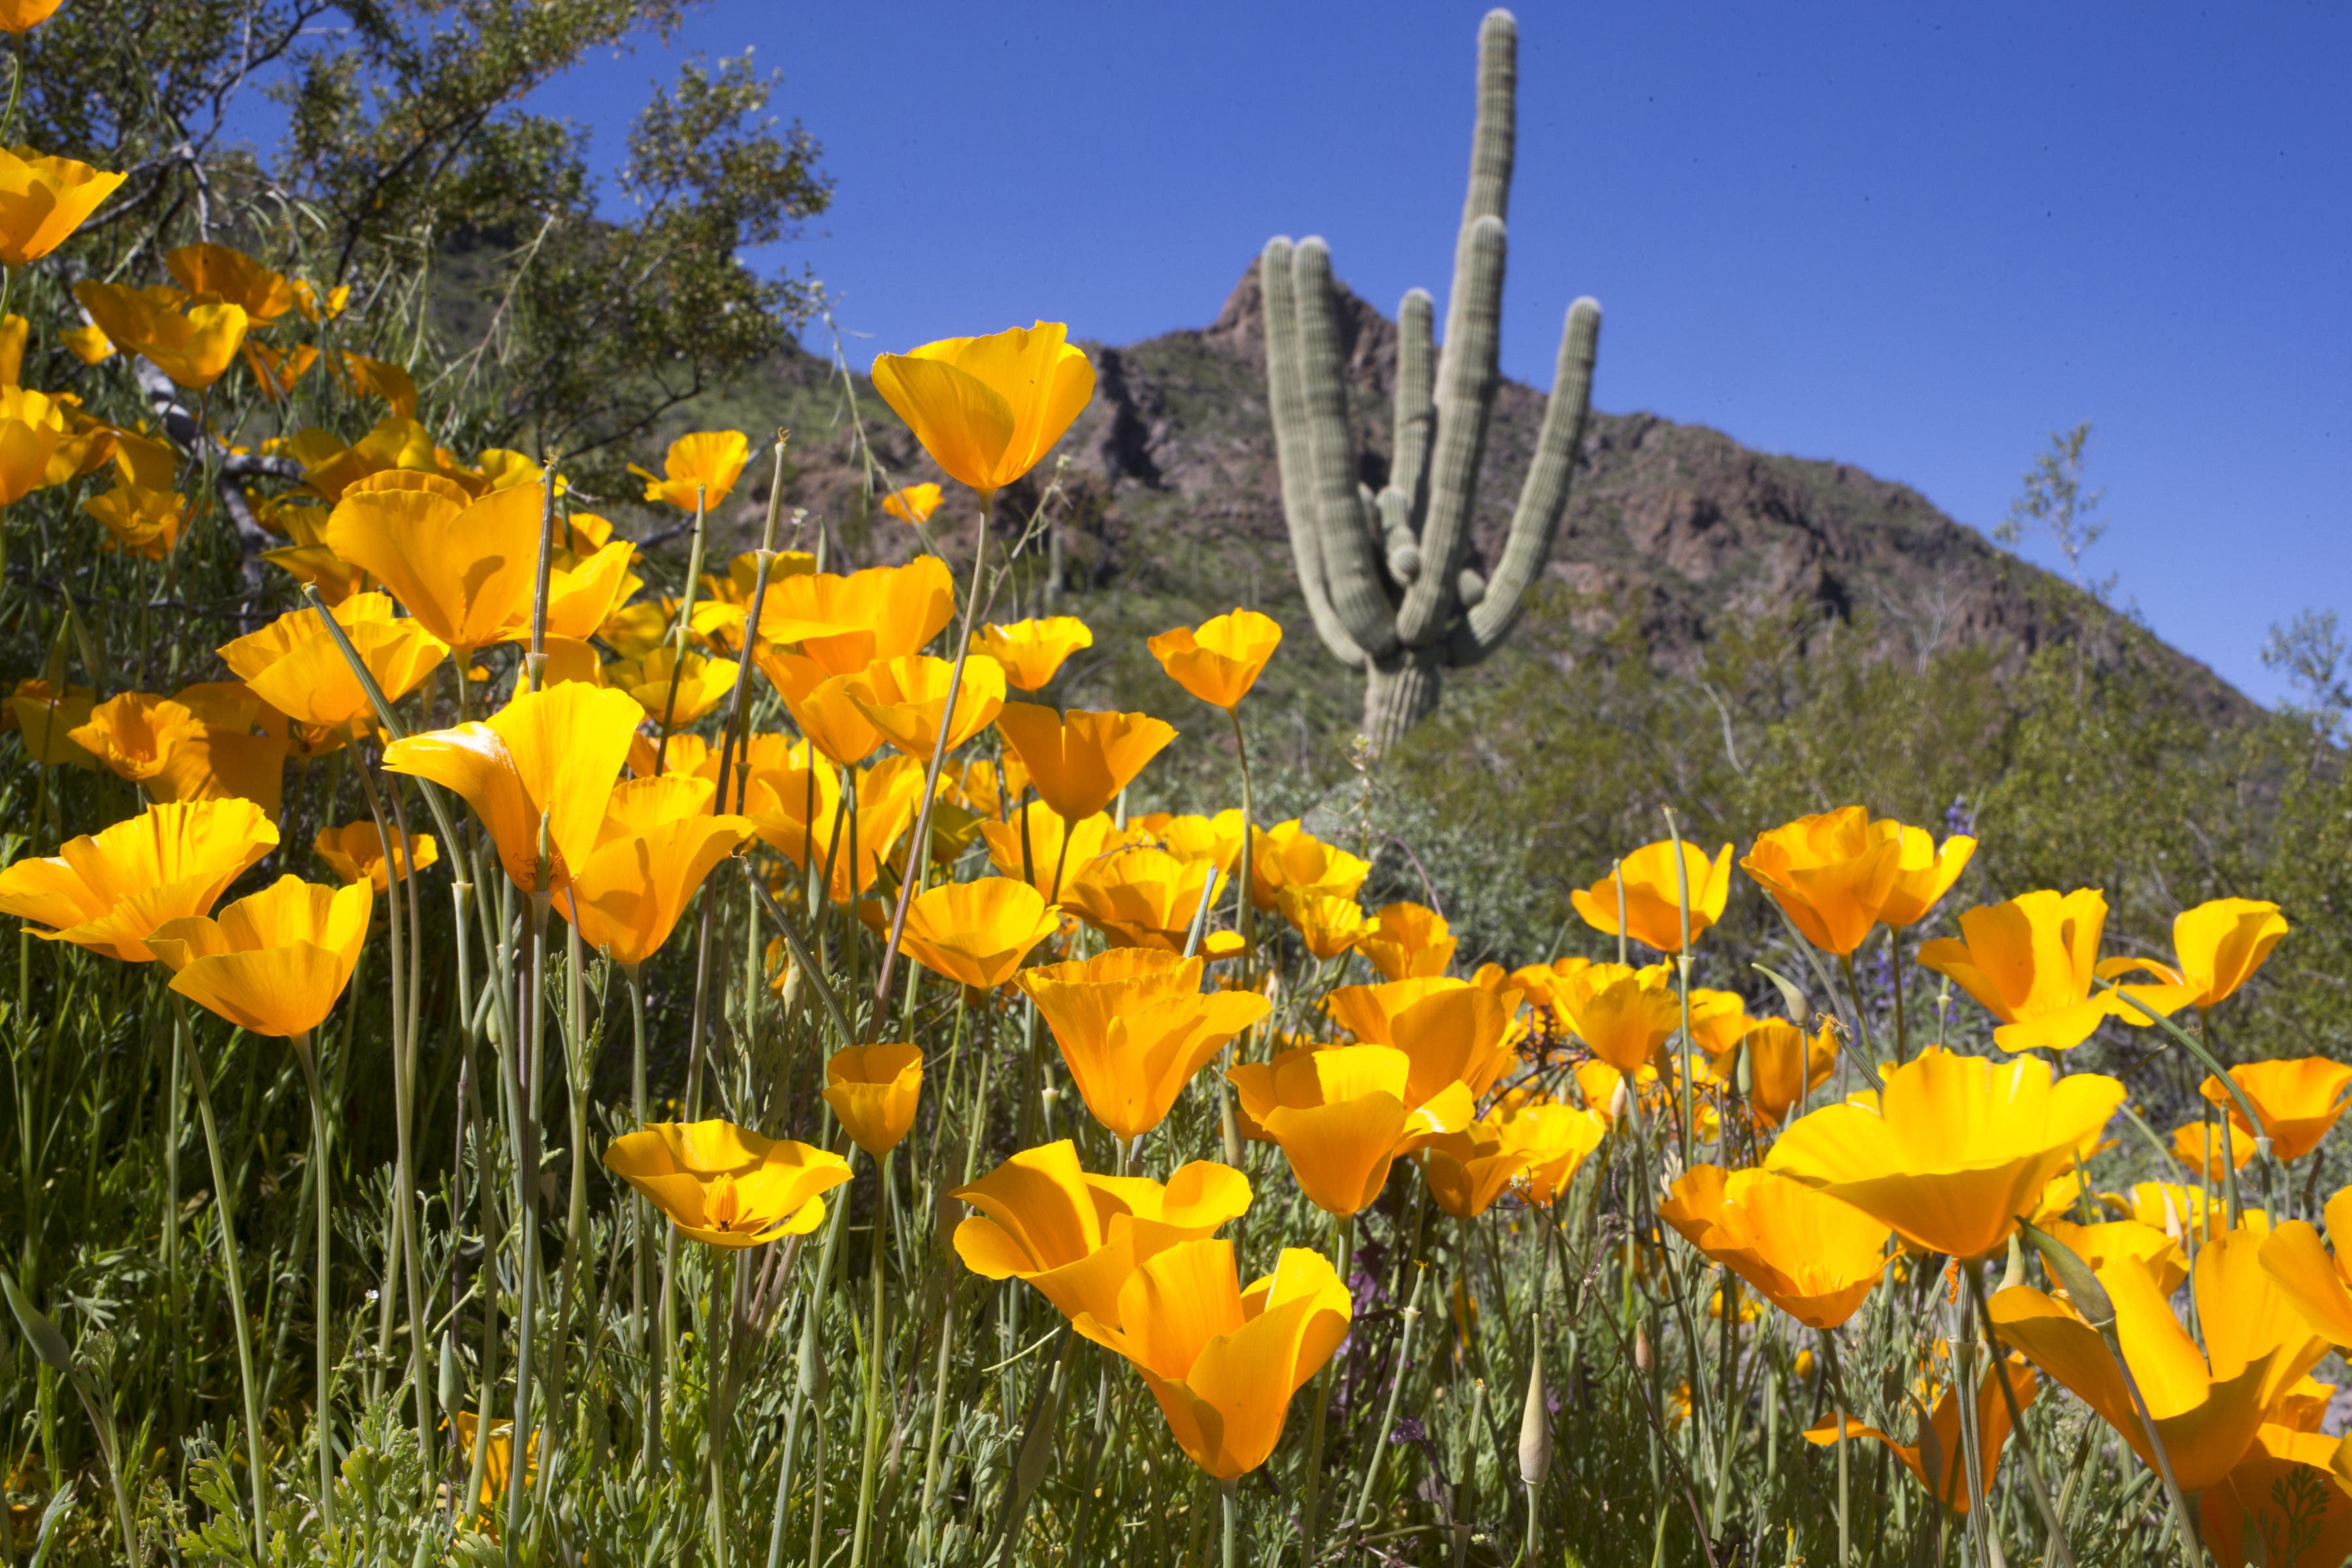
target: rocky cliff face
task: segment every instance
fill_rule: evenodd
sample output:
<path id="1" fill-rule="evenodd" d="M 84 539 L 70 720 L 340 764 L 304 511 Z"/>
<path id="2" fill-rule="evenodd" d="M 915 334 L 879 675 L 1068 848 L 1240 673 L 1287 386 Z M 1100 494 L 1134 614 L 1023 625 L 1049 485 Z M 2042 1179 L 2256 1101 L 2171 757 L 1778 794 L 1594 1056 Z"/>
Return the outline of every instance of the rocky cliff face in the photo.
<path id="1" fill-rule="evenodd" d="M 1549 568 L 1578 631 L 1600 637 L 1633 619 L 1655 658 L 1679 667 L 1731 619 L 1807 605 L 1824 611 L 1822 625 L 1864 625 L 1887 658 L 1923 658 L 1934 649 L 1979 644 L 2017 661 L 2060 630 L 2055 582 L 1945 515 L 1916 490 L 1844 464 L 1756 453 L 1717 431 L 1646 414 L 1593 415 L 1572 496 Z M 1282 618 L 1300 647 L 1342 682 L 1353 679 L 1318 650 L 1292 578 L 1265 394 L 1261 299 L 1254 263 L 1213 323 L 1122 347 L 1095 347 L 1098 395 L 1066 440 L 1064 531 L 1073 608 L 1092 619 L 1184 619 L 1245 604 Z M 854 435 L 837 418 L 839 380 L 809 361 L 787 375 L 799 407 L 789 500 L 826 519 L 860 563 L 904 558 L 915 543 L 902 525 L 866 512 Z M 1349 294 L 1341 310 L 1350 406 L 1367 483 L 1383 482 L 1395 361 L 1394 324 Z M 1507 380 L 1498 395 L 1480 486 L 1472 563 L 1484 571 L 1499 547 L 1542 415 L 1544 393 Z M 870 447 L 896 483 L 941 477 L 863 381 L 856 384 Z M 2216 710 L 2245 711 L 2242 698 L 2186 658 L 2194 687 Z M 1022 514 L 1038 496 L 1043 472 L 1006 497 L 1003 516 Z M 764 488 L 739 504 L 739 525 L 754 531 Z M 1609 353 L 1604 332 L 1596 402 L 1607 399 Z"/>

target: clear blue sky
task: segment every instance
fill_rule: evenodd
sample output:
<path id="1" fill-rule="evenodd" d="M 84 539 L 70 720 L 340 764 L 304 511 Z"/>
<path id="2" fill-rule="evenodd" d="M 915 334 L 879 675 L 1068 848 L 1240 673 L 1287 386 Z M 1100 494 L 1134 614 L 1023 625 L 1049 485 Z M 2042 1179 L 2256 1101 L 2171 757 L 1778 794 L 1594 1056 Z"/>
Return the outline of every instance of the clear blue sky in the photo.
<path id="1" fill-rule="evenodd" d="M 2352 614 L 2352 287 L 2351 9 L 2336 3 L 2248 5 L 1976 4 L 1965 6 L 1530 4 L 1521 8 L 1521 122 L 1506 304 L 1506 370 L 1544 385 L 1565 305 L 1591 292 L 1607 310 L 1596 403 L 1714 426 L 1759 448 L 1845 460 L 1914 485 L 1962 521 L 1990 529 L 2053 428 L 2093 419 L 2092 467 L 2114 528 L 2092 561 L 2162 634 L 2260 698 L 2283 694 L 2258 658 L 2269 626 L 2307 605 Z M 684 54 L 740 52 L 784 72 L 776 104 L 822 139 L 839 199 L 808 241 L 775 259 L 814 268 L 870 353 L 1048 317 L 1114 343 L 1207 321 L 1269 234 L 1324 234 L 1345 279 L 1387 310 L 1411 284 L 1444 292 L 1463 191 L 1479 4 L 1194 0 L 1186 5 L 856 4 L 719 0 L 670 47 L 593 61 L 544 93 L 540 105 L 593 124 L 609 158 L 651 79 Z"/>

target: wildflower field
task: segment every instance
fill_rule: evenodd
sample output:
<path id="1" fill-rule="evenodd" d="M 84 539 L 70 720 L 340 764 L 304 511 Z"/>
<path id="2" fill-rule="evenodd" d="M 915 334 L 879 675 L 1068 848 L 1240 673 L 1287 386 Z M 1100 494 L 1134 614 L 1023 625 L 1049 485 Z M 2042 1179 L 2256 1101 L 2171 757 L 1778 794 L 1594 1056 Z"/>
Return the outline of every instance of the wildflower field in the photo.
<path id="1" fill-rule="evenodd" d="M 1569 489 L 1598 349 L 1598 309 L 1570 311 L 1545 435 L 1491 583 L 1462 567 L 1499 308 L 1515 29 L 1498 12 L 1481 34 L 1479 132 L 1443 356 L 1429 296 L 1407 297 L 1395 429 L 1426 432 L 1380 494 L 1356 489 L 1321 242 L 1267 247 L 1267 387 L 1308 634 L 1245 606 L 1149 629 L 1065 586 L 1056 447 L 1097 392 L 1097 367 L 1055 322 L 907 347 L 824 391 L 836 427 L 898 420 L 941 477 L 902 483 L 866 447 L 869 560 L 787 501 L 792 430 L 650 432 L 701 384 L 625 418 L 588 362 L 507 351 L 510 287 L 470 352 L 400 281 L 405 251 L 232 169 L 208 207 L 173 203 L 169 159 L 110 170 L 59 154 L 41 107 L 82 90 L 41 44 L 77 0 L 0 0 L 13 77 L 0 170 L 0 906 L 16 934 L 0 977 L 0 1564 L 2338 1564 L 2352 1557 L 2352 1449 L 2332 1411 L 2352 1328 L 2351 1194 L 2331 1137 L 2352 1093 L 2329 976 L 2345 854 L 2332 718 L 2201 795 L 2134 755 L 2147 732 L 2089 655 L 2052 649 L 2027 674 L 2086 759 L 2041 795 L 1938 805 L 1981 661 L 1832 670 L 1739 750 L 1731 709 L 1647 699 L 1638 664 L 1571 695 L 1620 737 L 1664 722 L 1732 769 L 1645 743 L 1524 764 L 1579 783 L 1542 812 L 1454 752 L 1437 683 L 1545 617 L 1536 588 Z M 1282 668 L 1335 655 L 1365 680 L 1364 737 L 1318 783 L 1265 754 Z M 2302 821 L 2310 830 L 2167 859 L 2091 773 L 2099 755 L 2204 820 Z M 713 138 L 764 100 L 720 71 L 661 109 Z M 585 6 L 482 6 L 477 27 L 572 26 L 574 49 L 622 25 Z M 1528 715 L 1527 670 L 1460 692 L 1471 715 Z M 765 498 L 759 548 L 730 553 L 716 519 L 745 494 Z M 2047 774 L 2047 722 L 2003 731 L 2008 773 Z M 1071 661 L 1119 641 L 1131 707 Z M 1496 916 L 1542 875 L 1567 889 L 1536 921 Z M 784 320 L 802 305 L 757 291 L 699 307 Z M 569 286 L 646 257 L 580 251 Z M 598 244 L 687 244 L 650 225 Z"/>

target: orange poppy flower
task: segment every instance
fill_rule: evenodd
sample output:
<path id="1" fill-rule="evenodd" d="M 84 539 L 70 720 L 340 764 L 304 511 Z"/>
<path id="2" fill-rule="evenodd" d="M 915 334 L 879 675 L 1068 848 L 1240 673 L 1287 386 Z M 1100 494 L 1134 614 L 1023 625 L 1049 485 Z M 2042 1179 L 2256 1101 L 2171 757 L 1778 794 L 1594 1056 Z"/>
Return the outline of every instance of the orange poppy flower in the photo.
<path id="1" fill-rule="evenodd" d="M 287 875 L 265 890 L 228 905 L 215 919 L 199 915 L 173 920 L 155 928 L 146 938 L 149 948 L 176 972 L 171 988 L 231 1022 L 254 1033 L 284 1037 L 305 1036 L 323 1023 L 349 983 L 368 933 L 373 908 L 373 889 L 357 882 L 335 890 Z"/>
<path id="2" fill-rule="evenodd" d="M 1471 1091 L 1458 1083 L 1449 1084 L 1425 1102 L 1408 1103 L 1412 1059 L 1394 1046 L 1359 1046 L 1318 1049 L 1311 1046 L 1283 1051 L 1270 1061 L 1238 1064 L 1226 1071 L 1249 1118 L 1282 1148 L 1303 1193 L 1318 1206 L 1343 1217 L 1359 1212 L 1377 1200 L 1395 1158 L 1411 1153 L 1439 1134 L 1465 1128 L 1474 1118 Z"/>
<path id="3" fill-rule="evenodd" d="M 994 721 L 1003 705 L 1004 679 L 1003 668 L 986 656 L 967 655 L 961 681 L 956 683 L 953 717 L 948 718 L 948 693 L 955 673 L 951 662 L 919 654 L 886 660 L 878 659 L 844 683 L 845 693 L 877 731 L 897 750 L 928 762 L 940 741 L 942 719 L 947 719 L 946 750 L 956 750 Z"/>
<path id="4" fill-rule="evenodd" d="M 1204 961 L 1146 948 L 1114 948 L 1089 960 L 1039 966 L 1020 973 L 1017 983 L 1044 1016 L 1089 1111 L 1119 1140 L 1134 1140 L 1160 1125 L 1186 1085 L 1231 1039 L 1264 1018 L 1273 1005 L 1265 997 L 1250 992 L 1200 990 Z"/>
<path id="5" fill-rule="evenodd" d="M 1404 1097 L 1417 1104 L 1432 1100 L 1448 1082 L 1462 1081 L 1475 1098 L 1483 1098 L 1516 1059 L 1507 1041 L 1509 1011 L 1492 992 L 1458 979 L 1436 976 L 1335 989 L 1325 1003 L 1333 1020 L 1361 1042 L 1391 1045 L 1405 1052 L 1412 1064 Z"/>
<path id="6" fill-rule="evenodd" d="M 1376 910 L 1365 932 L 1357 941 L 1356 947 L 1387 980 L 1395 981 L 1410 977 L 1444 975 L 1459 944 L 1443 916 L 1424 906 L 1399 900 Z"/>
<path id="7" fill-rule="evenodd" d="M 392 879 L 406 879 L 412 868 L 419 870 L 437 863 L 437 845 L 430 834 L 410 834 L 392 846 L 392 860 L 387 864 L 384 837 L 373 820 L 361 819 L 337 826 L 321 826 L 313 838 L 313 851 L 347 884 L 367 882 L 376 893 L 385 892 Z"/>
<path id="8" fill-rule="evenodd" d="M 960 1223 L 952 1242 L 964 1265 L 985 1279 L 1022 1279 L 1067 1317 L 1092 1316 L 1105 1329 L 1120 1326 L 1120 1289 L 1139 1265 L 1175 1245 L 1202 1238 L 1248 1209 L 1253 1194 L 1245 1175 L 1219 1163 L 1193 1161 L 1176 1169 L 1165 1185 L 1148 1178 L 1107 1176 L 1084 1172 L 1072 1142 L 1066 1140 L 1017 1152 L 988 1174 L 947 1194 L 978 1212 Z"/>
<path id="9" fill-rule="evenodd" d="M 0 151 L 0 263 L 20 268 L 46 256 L 79 228 L 127 177 L 127 174 L 103 172 L 74 160 L 42 155 L 26 145 Z"/>
<path id="10" fill-rule="evenodd" d="M 1066 820 L 1076 821 L 1105 808 L 1178 733 L 1162 721 L 1139 713 L 1071 711 L 1063 714 L 1048 707 L 1008 701 L 995 720 L 1008 750 L 1018 757 L 1039 797 Z"/>
<path id="11" fill-rule="evenodd" d="M 2245 1093 L 2262 1121 L 2261 1133 L 2272 1141 L 2272 1156 L 2284 1163 L 2299 1159 L 2317 1146 L 2352 1102 L 2352 1066 L 2321 1057 L 2242 1064 L 2230 1068 L 2230 1076 Z M 2200 1089 L 2204 1098 L 2220 1107 L 2236 1127 L 2250 1133 L 2234 1095 L 2216 1079 L 2208 1077 Z"/>
<path id="12" fill-rule="evenodd" d="M 383 753 L 384 769 L 432 779 L 466 798 L 490 834 L 507 874 L 523 889 L 553 893 L 565 888 L 597 847 L 610 795 L 641 714 L 636 703 L 622 693 L 569 683 L 518 697 L 493 719 L 397 740 Z M 543 822 L 547 844 L 543 865 L 541 847 Z"/>
<path id="13" fill-rule="evenodd" d="M 1181 952 L 1209 884 L 1225 880 L 1206 862 L 1182 860 L 1160 849 L 1130 847 L 1106 854 L 1066 876 L 1062 889 L 1063 905 L 1104 934 L 1114 947 L 1143 946 Z M 1231 951 L 1239 951 L 1235 937 Z"/>
<path id="14" fill-rule="evenodd" d="M 880 503 L 885 512 L 918 526 L 926 523 L 940 504 L 943 492 L 936 483 L 924 482 L 901 488 L 884 496 Z"/>
<path id="15" fill-rule="evenodd" d="M 1025 475 L 1056 442 L 1090 399 L 1095 386 L 1095 371 L 1082 352 L 1066 343 L 1066 325 L 1038 321 L 1031 329 L 1012 329 L 988 337 L 947 339 L 923 345 L 904 355 L 878 355 L 870 372 L 875 388 L 949 476 L 986 495 Z"/>
<path id="16" fill-rule="evenodd" d="M 1677 881 L 1675 841 L 1664 840 L 1638 848 L 1621 861 L 1627 938 L 1662 952 L 1680 952 L 1682 945 L 1682 904 L 1684 881 Z M 1727 900 L 1732 845 L 1725 844 L 1711 862 L 1698 847 L 1686 842 L 1679 847 L 1688 896 L 1690 931 L 1693 940 L 1721 918 Z M 1619 875 L 1613 872 L 1591 886 L 1570 891 L 1571 905 L 1589 926 L 1605 935 L 1618 935 Z"/>
<path id="17" fill-rule="evenodd" d="M 5 721 L 0 727 L 19 731 L 30 758 L 47 765 L 70 765 L 91 771 L 99 767 L 97 757 L 71 738 L 71 731 L 89 721 L 95 707 L 94 691 L 89 688 L 67 687 L 62 697 L 54 696 L 49 681 L 32 679 L 18 681 L 5 706 Z"/>
<path id="18" fill-rule="evenodd" d="M 499 639 L 509 626 L 528 614 L 535 592 L 542 505 L 540 495 L 523 487 L 496 491 L 474 500 L 459 485 L 437 476 L 394 468 L 362 478 L 343 492 L 329 519 L 323 542 L 339 556 L 383 583 L 424 628 L 464 658 Z"/>
<path id="19" fill-rule="evenodd" d="M 1275 910 L 1284 889 L 1353 899 L 1370 871 L 1370 862 L 1307 834 L 1295 818 L 1253 835 L 1252 901 L 1259 909 Z"/>
<path id="20" fill-rule="evenodd" d="M 294 290 L 287 279 L 245 253 L 226 246 L 206 243 L 182 246 L 165 255 L 165 268 L 190 295 L 213 295 L 240 306 L 257 325 L 268 326 L 294 308 Z"/>
<path id="21" fill-rule="evenodd" d="M 70 731 L 68 737 L 96 758 L 104 768 L 132 783 L 142 783 L 160 775 L 172 751 L 203 728 L 199 720 L 184 704 L 150 693 L 127 692 L 96 705 L 88 721 Z"/>
<path id="22" fill-rule="evenodd" d="M 758 1246 L 784 1236 L 810 1234 L 823 1222 L 826 1207 L 822 1194 L 849 1180 L 849 1165 L 842 1156 L 796 1142 L 773 1140 L 720 1120 L 688 1123 L 656 1123 L 612 1141 L 603 1162 L 663 1211 L 680 1233 L 710 1245 L 734 1250 Z"/>
<path id="23" fill-rule="evenodd" d="M 989 990 L 1011 981 L 1032 949 L 1059 929 L 1059 919 L 1033 887 L 1008 878 L 988 878 L 967 883 L 950 883 L 930 889 L 909 902 L 900 949 L 935 973 L 973 989 Z"/>
<path id="24" fill-rule="evenodd" d="M 0 912 L 32 921 L 27 930 L 45 940 L 63 940 L 129 963 L 153 960 L 144 938 L 166 921 L 207 913 L 226 887 L 278 843 L 278 830 L 259 806 L 244 799 L 158 805 L 97 835 L 68 839 L 56 857 L 20 859 L 0 873 Z"/>
<path id="25" fill-rule="evenodd" d="M 1049 684 L 1073 652 L 1093 646 L 1093 635 L 1084 622 L 1069 616 L 1027 620 L 1004 625 L 987 624 L 972 636 L 971 651 L 990 657 L 1002 665 L 1007 685 L 1033 693 Z"/>
<path id="26" fill-rule="evenodd" d="M 824 1099 L 854 1142 L 878 1160 L 906 1137 L 917 1112 L 923 1074 L 923 1057 L 919 1046 L 902 1043 L 849 1047 L 835 1052 L 827 1061 Z"/>
<path id="27" fill-rule="evenodd" d="M 1245 698 L 1283 638 L 1280 624 L 1255 611 L 1238 608 L 1192 627 L 1178 627 L 1150 638 L 1147 646 L 1170 677 L 1201 700 L 1231 711 Z"/>
<path id="28" fill-rule="evenodd" d="M 2149 1021 L 2110 992 L 2093 993 L 2093 975 L 2108 975 L 2142 966 L 2136 961 L 2097 962 L 2107 906 L 2097 889 L 2079 889 L 2063 896 L 2052 890 L 2030 892 L 2000 905 L 1969 909 L 1958 917 L 1963 939 L 1937 939 L 1922 944 L 1917 956 L 1922 964 L 1956 981 L 2000 1021 L 1993 1041 L 2004 1050 L 2068 1049 L 2082 1043 L 2110 1015 L 2139 1027 Z M 2186 998 L 2176 985 L 2137 985 L 2126 988 L 2152 1010 L 2163 1015 L 2177 1010 Z"/>
<path id="29" fill-rule="evenodd" d="M 704 507 L 715 510 L 730 493 L 749 458 L 751 443 L 743 433 L 733 430 L 697 432 L 679 437 L 669 445 L 665 458 L 665 476 L 659 478 L 633 464 L 628 470 L 646 482 L 642 499 L 650 503 L 666 503 L 688 513 L 696 510 L 698 495 Z"/>
<path id="30" fill-rule="evenodd" d="M 693 775 L 669 774 L 628 782 L 613 790 L 593 851 L 582 862 L 566 894 L 553 900 L 557 912 L 577 922 L 583 941 L 632 973 L 665 944 L 709 873 L 751 835 L 755 825 L 744 816 L 710 814 L 716 783 Z"/>
<path id="31" fill-rule="evenodd" d="M 1705 1256 L 1728 1268 L 1798 1321 L 1815 1329 L 1834 1329 L 1851 1317 L 1883 1275 L 1890 1227 L 1851 1205 L 1763 1170 L 1729 1171 L 1702 1163 L 1675 1179 L 1671 1196 L 1658 1205 L 1658 1214 Z"/>
<path id="32" fill-rule="evenodd" d="M 1291 1396 L 1315 1375 L 1344 1340 L 1352 1319 L 1351 1297 L 1332 1265 L 1315 1251 L 1285 1248 L 1273 1274 L 1241 1289 L 1229 1241 L 1204 1239 L 1178 1243 L 1140 1264 L 1119 1289 L 1119 1325 L 1114 1328 L 1088 1313 L 1073 1320 L 1077 1332 L 1124 1355 L 1142 1373 L 1182 1451 L 1211 1476 L 1229 1482 L 1264 1464 L 1279 1437 Z"/>
<path id="33" fill-rule="evenodd" d="M 946 565 L 928 553 L 901 567 L 873 568 L 846 576 L 816 573 L 791 575 L 771 584 L 760 615 L 758 637 L 770 644 L 793 645 L 831 675 L 856 675 L 877 659 L 897 658 L 921 651 L 947 625 L 955 612 L 955 587 Z"/>
<path id="34" fill-rule="evenodd" d="M 1877 1106 L 1848 1102 L 1824 1107 L 1794 1122 L 1780 1136 L 1766 1168 L 1840 1197 L 1889 1226 L 1917 1247 L 1965 1259 L 1984 1257 L 2004 1245 L 2050 1180 L 2075 1163 L 2083 1142 L 2101 1131 L 2124 1099 L 2124 1086 L 2113 1078 L 2081 1072 L 2059 1080 L 2041 1058 L 2021 1058 L 2002 1063 L 1931 1049 L 1886 1075 Z"/>
<path id="35" fill-rule="evenodd" d="M 1926 831 L 1888 819 L 1871 820 L 1864 807 L 1858 805 L 1801 818 L 1762 835 L 1740 864 L 1790 917 L 1809 942 L 1826 952 L 1851 955 L 1878 922 L 1899 928 L 1916 922 L 1952 886 L 1974 851 L 1974 839 L 1954 835 L 1938 848 Z"/>

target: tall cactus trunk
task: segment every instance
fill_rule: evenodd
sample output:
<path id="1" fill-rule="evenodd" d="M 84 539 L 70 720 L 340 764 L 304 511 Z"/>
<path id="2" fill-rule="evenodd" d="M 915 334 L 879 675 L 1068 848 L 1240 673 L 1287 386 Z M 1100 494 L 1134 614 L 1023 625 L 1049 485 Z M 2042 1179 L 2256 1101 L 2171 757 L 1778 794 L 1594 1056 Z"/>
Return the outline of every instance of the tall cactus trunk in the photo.
<path id="1" fill-rule="evenodd" d="M 1370 662 L 1367 667 L 1361 731 L 1374 755 L 1387 752 L 1438 705 L 1443 670 L 1441 647 L 1402 648 L 1393 657 Z"/>
<path id="2" fill-rule="evenodd" d="M 1476 491 L 1496 389 L 1507 204 L 1515 152 L 1517 26 L 1509 13 L 1491 11 L 1480 27 L 1477 115 L 1443 350 L 1433 341 L 1433 301 L 1415 289 L 1401 306 L 1390 482 L 1376 494 L 1362 485 L 1349 432 L 1337 297 L 1328 248 L 1319 238 L 1270 240 L 1262 258 L 1268 392 L 1286 519 L 1302 593 L 1320 639 L 1345 664 L 1366 670 L 1363 734 L 1375 753 L 1387 751 L 1436 707 L 1444 668 L 1475 665 L 1507 639 L 1528 591 L 1547 563 L 1565 507 L 1588 409 L 1601 312 L 1593 300 L 1579 299 L 1566 314 L 1552 389 L 1532 460 L 1499 553 L 1484 575 L 1469 563 Z"/>

